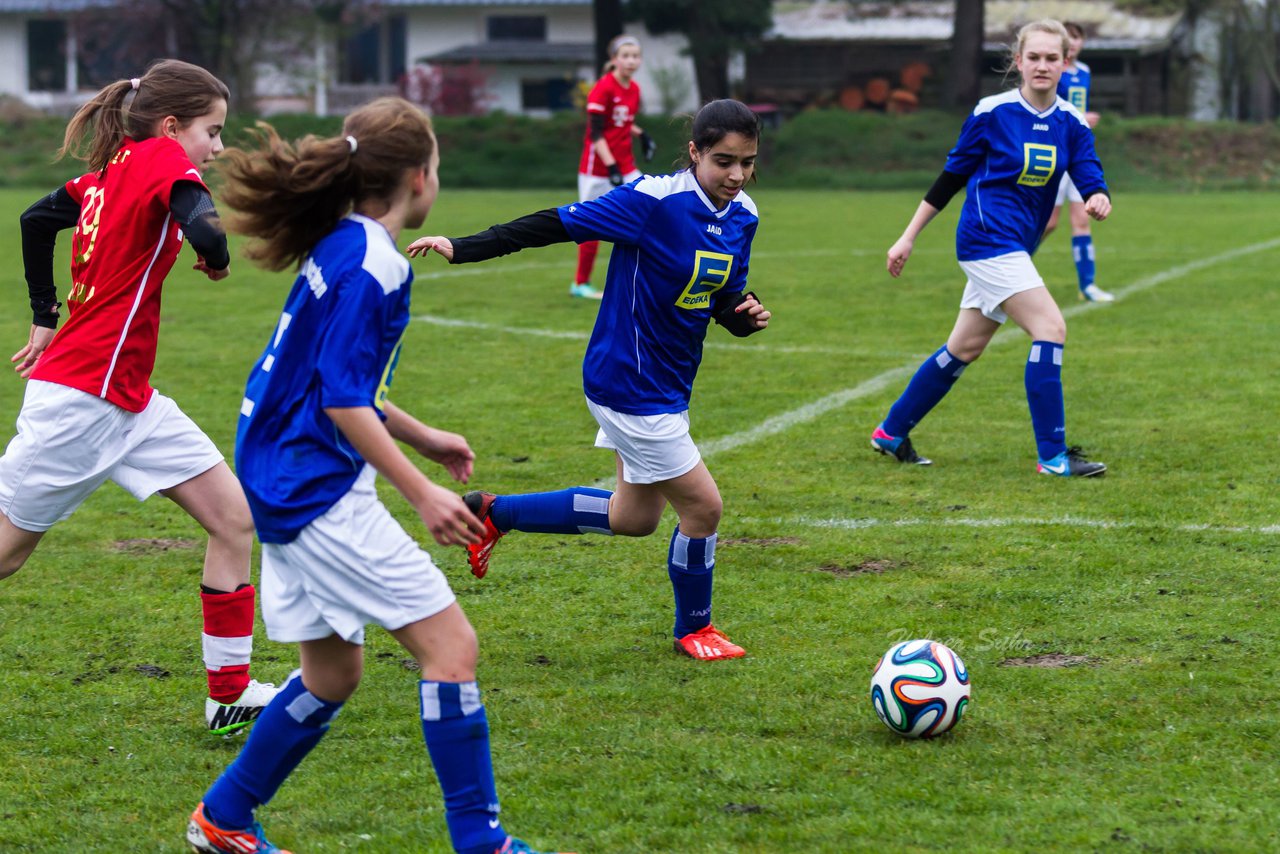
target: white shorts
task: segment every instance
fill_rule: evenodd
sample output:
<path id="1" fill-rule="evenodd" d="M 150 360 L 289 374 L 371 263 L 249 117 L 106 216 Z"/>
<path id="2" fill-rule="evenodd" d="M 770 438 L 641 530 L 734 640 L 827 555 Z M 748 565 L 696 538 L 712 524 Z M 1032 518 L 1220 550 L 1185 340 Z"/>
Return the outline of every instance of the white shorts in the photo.
<path id="1" fill-rule="evenodd" d="M 173 401 L 156 391 L 142 412 L 136 414 L 86 392 L 50 382 L 31 380 L 26 385 L 23 405 L 17 420 L 17 432 L 0 460 L 0 509 L 17 528 L 41 533 L 72 514 L 77 507 L 105 481 L 112 480 L 140 500 L 206 472 L 224 460 L 216 446 Z"/>
<path id="2" fill-rule="evenodd" d="M 1083 199 L 1079 191 L 1075 186 L 1068 173 L 1064 172 L 1062 176 L 1058 190 L 1055 205 L 1059 206 L 1063 205 L 1065 201 L 1069 201 L 1073 203 L 1082 203 Z"/>
<path id="3" fill-rule="evenodd" d="M 365 624 L 373 623 L 392 631 L 439 613 L 456 601 L 445 577 L 425 551 L 398 524 L 378 498 L 374 484 L 376 471 L 367 464 L 350 491 L 288 544 L 263 543 L 260 594 L 265 627 L 270 640 L 289 643 L 321 639 L 334 634 L 353 644 L 363 644 Z"/>
<path id="4" fill-rule="evenodd" d="M 607 176 L 604 177 L 579 173 L 578 180 L 579 201 L 590 201 L 602 196 L 614 188 Z M 624 183 L 628 183 L 642 176 L 642 171 L 634 170 L 623 175 Z"/>
<path id="5" fill-rule="evenodd" d="M 588 400 L 587 406 L 600 427 L 595 440 L 595 447 L 615 450 L 623 463 L 623 478 L 627 483 L 646 484 L 671 480 L 692 470 L 700 461 L 700 453 L 690 437 L 688 411 L 654 415 L 634 415 L 621 413 Z"/>
<path id="6" fill-rule="evenodd" d="M 1045 286 L 1028 253 L 1024 252 L 1014 252 L 1008 254 L 977 261 L 960 261 L 959 265 L 968 278 L 960 305 L 961 309 L 972 308 L 979 309 L 983 315 L 998 323 L 1005 323 L 1007 316 L 1000 306 L 1008 299 L 1018 293 Z"/>

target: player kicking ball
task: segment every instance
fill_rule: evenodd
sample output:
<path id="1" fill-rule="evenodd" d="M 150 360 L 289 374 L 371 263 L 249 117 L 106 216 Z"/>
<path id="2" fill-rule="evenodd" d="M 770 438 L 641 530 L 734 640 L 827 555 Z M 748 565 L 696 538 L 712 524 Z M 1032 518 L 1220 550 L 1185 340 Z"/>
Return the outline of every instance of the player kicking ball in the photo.
<path id="1" fill-rule="evenodd" d="M 753 295 L 744 291 L 758 213 L 744 186 L 753 178 L 760 131 L 759 118 L 741 102 L 720 99 L 703 106 L 693 121 L 687 169 L 668 176 L 647 176 L 596 199 L 535 213 L 466 238 L 423 237 L 409 245 L 410 256 L 434 251 L 453 263 L 479 261 L 532 247 L 571 241 L 609 240 L 613 243 L 602 305 L 584 358 L 583 375 L 588 408 L 599 426 L 594 445 L 614 452 L 618 487 L 612 491 L 579 486 L 555 492 L 518 495 L 468 494 L 468 505 L 485 523 L 484 541 L 469 547 L 470 570 L 479 578 L 486 574 L 494 545 L 508 532 L 647 536 L 656 530 L 669 503 L 679 520 L 670 540 L 666 565 L 675 598 L 674 649 L 703 662 L 743 657 L 745 651 L 712 623 L 712 583 L 717 535 L 723 504 L 718 488 L 689 433 L 689 402 L 706 332 L 713 319 L 741 338 L 766 328 L 771 315 Z"/>

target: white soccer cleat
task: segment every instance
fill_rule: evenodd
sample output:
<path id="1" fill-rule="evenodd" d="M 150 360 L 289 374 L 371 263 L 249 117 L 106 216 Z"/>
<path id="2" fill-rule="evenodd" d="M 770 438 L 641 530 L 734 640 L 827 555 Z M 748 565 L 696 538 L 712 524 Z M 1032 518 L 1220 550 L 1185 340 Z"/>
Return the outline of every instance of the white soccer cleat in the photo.
<path id="1" fill-rule="evenodd" d="M 1098 302 L 1109 303 L 1115 301 L 1115 296 L 1110 292 L 1104 290 L 1095 284 L 1091 283 L 1080 291 L 1082 299 L 1092 302 Z"/>
<path id="2" fill-rule="evenodd" d="M 219 703 L 211 698 L 206 699 L 206 721 L 209 731 L 214 734 L 226 735 L 251 725 L 275 696 L 278 690 L 274 684 L 251 680 L 240 697 L 232 703 L 228 704 Z"/>

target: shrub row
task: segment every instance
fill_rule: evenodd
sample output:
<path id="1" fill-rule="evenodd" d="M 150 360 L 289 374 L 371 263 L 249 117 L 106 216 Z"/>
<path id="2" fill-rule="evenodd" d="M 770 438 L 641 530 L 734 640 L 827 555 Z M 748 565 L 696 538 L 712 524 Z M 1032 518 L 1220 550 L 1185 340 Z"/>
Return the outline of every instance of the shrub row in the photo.
<path id="1" fill-rule="evenodd" d="M 939 172 L 964 116 L 932 111 L 907 115 L 814 111 L 801 114 L 764 133 L 759 177 L 770 185 L 803 188 L 886 189 L 924 189 Z M 1265 189 L 1280 181 L 1280 126 L 1193 122 L 1167 118 L 1122 119 L 1106 116 L 1097 129 L 1098 144 L 1112 189 L 1187 191 L 1202 189 Z M 567 114 L 544 120 L 504 115 L 436 119 L 442 158 L 442 181 L 446 186 L 497 189 L 515 187 L 573 188 L 584 127 L 579 116 Z M 52 156 L 61 142 L 64 120 L 26 117 L 0 120 L 6 143 L 0 155 L 0 186 L 53 187 L 77 171 L 75 162 L 54 162 Z M 670 171 L 684 161 L 689 119 L 643 116 L 641 122 L 660 144 L 656 160 L 641 167 L 650 172 Z M 283 114 L 270 120 L 283 137 L 292 138 L 308 133 L 337 134 L 341 118 Z M 229 146 L 242 141 L 252 119 L 232 118 L 224 137 Z"/>

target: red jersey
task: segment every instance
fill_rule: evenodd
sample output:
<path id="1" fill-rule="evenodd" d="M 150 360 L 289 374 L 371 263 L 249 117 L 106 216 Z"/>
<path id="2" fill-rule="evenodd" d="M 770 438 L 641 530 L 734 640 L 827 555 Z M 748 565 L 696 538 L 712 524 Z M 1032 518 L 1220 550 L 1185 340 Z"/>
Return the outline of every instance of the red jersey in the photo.
<path id="1" fill-rule="evenodd" d="M 606 73 L 595 85 L 588 96 L 587 115 L 602 114 L 605 119 L 604 138 L 621 172 L 625 175 L 636 170 L 632 141 L 632 128 L 640 103 L 640 87 L 633 79 L 627 87 L 623 87 L 612 73 Z M 579 173 L 604 177 L 609 175 L 607 167 L 599 161 L 594 150 L 589 122 L 584 139 L 584 148 L 579 167 Z"/>
<path id="2" fill-rule="evenodd" d="M 72 288 L 66 300 L 70 316 L 41 355 L 30 378 L 68 386 L 99 397 L 133 413 L 143 411 L 153 392 L 149 382 L 156 356 L 162 283 L 177 259 L 184 238 L 169 209 L 171 187 L 180 180 L 205 184 L 179 142 L 165 136 L 135 142 L 127 139 L 102 174 L 90 173 L 67 183 L 66 190 L 82 207 L 72 244 Z"/>

